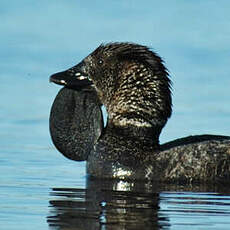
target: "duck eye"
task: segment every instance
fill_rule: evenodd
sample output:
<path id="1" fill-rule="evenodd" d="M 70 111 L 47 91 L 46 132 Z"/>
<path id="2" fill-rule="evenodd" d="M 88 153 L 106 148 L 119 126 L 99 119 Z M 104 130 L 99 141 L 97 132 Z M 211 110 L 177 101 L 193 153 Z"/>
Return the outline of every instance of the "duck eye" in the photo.
<path id="1" fill-rule="evenodd" d="M 98 64 L 101 65 L 103 64 L 103 60 L 99 59 Z"/>

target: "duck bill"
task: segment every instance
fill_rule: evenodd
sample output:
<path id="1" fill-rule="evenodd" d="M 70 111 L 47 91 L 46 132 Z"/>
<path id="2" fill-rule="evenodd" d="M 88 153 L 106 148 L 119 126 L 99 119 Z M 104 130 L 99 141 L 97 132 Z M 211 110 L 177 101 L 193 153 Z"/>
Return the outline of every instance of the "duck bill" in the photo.
<path id="1" fill-rule="evenodd" d="M 89 77 L 86 72 L 85 68 L 85 64 L 83 60 L 82 62 L 81 62 L 75 66 L 65 71 L 56 73 L 50 76 L 50 81 L 59 85 L 63 85 L 70 88 L 81 89 L 82 89 L 89 86 L 93 84 L 93 83 L 89 78 Z"/>

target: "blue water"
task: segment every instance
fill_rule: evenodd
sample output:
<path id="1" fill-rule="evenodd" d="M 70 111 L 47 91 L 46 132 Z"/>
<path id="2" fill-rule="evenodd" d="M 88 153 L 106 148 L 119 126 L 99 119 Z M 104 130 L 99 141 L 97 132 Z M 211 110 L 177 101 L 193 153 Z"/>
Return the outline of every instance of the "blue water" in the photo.
<path id="1" fill-rule="evenodd" d="M 77 63 L 102 42 L 117 41 L 131 41 L 150 46 L 164 58 L 173 82 L 173 114 L 161 136 L 161 143 L 186 135 L 207 133 L 229 135 L 229 125 L 230 109 L 229 104 L 230 66 L 230 17 L 229 12 L 230 2 L 226 0 L 218 1 L 211 0 L 195 2 L 181 1 L 176 3 L 168 0 L 160 2 L 152 1 L 139 2 L 135 1 L 93 2 L 89 1 L 35 1 L 31 0 L 11 1 L 0 0 L 0 7 L 0 111 L 0 229 L 39 229 L 53 228 L 54 212 L 59 213 L 63 204 L 56 207 L 51 201 L 73 199 L 68 189 L 72 188 L 76 199 L 80 194 L 73 189 L 81 189 L 80 199 L 85 206 L 88 200 L 84 197 L 90 190 L 85 174 L 85 163 L 73 162 L 64 158 L 54 147 L 49 136 L 48 123 L 50 107 L 60 87 L 48 82 L 49 75 L 67 68 Z M 153 194 L 160 197 L 154 204 L 159 205 L 159 209 L 152 208 L 153 218 L 149 218 L 148 213 L 140 218 L 140 224 L 144 219 L 151 226 L 169 229 L 183 229 L 187 226 L 197 229 L 229 229 L 230 199 L 228 187 L 209 188 L 181 186 L 146 190 L 146 194 Z M 90 223 L 100 229 L 127 229 L 118 225 L 112 228 L 103 212 L 109 207 L 106 192 L 103 197 L 102 210 L 95 209 L 97 214 Z M 134 197 L 144 195 L 129 186 L 113 186 L 109 188 L 110 193 L 117 191 L 133 191 L 134 195 L 128 193 L 123 200 L 128 201 Z M 65 194 L 53 193 L 55 189 L 63 189 Z M 135 206 L 135 216 L 140 210 Z M 118 208 L 112 205 L 112 212 Z M 121 211 L 127 212 L 126 205 Z M 57 221 L 57 227 L 62 221 Z M 120 201 L 115 197 L 115 201 Z"/>

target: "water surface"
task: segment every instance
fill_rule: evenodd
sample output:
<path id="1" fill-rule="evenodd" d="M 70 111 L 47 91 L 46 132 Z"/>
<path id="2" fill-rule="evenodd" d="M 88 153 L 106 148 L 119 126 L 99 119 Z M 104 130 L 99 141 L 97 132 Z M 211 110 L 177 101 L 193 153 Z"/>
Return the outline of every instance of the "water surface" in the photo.
<path id="1" fill-rule="evenodd" d="M 230 213 L 230 188 L 219 186 L 196 186 L 187 185 L 187 186 L 144 183 L 137 182 L 132 183 L 121 181 L 112 181 L 88 180 L 86 189 L 70 188 L 52 188 L 50 202 L 50 214 L 47 218 L 49 225 L 51 229 L 59 229 L 59 227 L 66 229 L 125 229 L 185 229 L 189 226 L 189 229 L 229 229 L 230 221 L 229 217 Z"/>

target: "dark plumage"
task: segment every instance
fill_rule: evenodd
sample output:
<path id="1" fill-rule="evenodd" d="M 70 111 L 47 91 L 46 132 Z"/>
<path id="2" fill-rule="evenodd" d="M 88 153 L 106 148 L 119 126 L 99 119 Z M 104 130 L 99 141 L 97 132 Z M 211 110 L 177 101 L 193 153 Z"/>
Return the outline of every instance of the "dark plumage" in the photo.
<path id="1" fill-rule="evenodd" d="M 171 99 L 170 80 L 161 58 L 145 46 L 129 43 L 111 43 L 100 46 L 80 63 L 66 71 L 52 75 L 51 81 L 66 86 L 56 98 L 51 111 L 50 124 L 51 136 L 56 147 L 66 156 L 75 160 L 87 160 L 87 172 L 91 175 L 97 177 L 141 180 L 180 181 L 209 181 L 225 181 L 230 179 L 230 138 L 222 136 L 204 136 L 190 137 L 159 146 L 159 136 L 162 129 L 171 115 L 172 104 Z M 108 113 L 108 119 L 106 128 L 102 130 L 102 118 L 99 104 L 105 105 Z"/>

